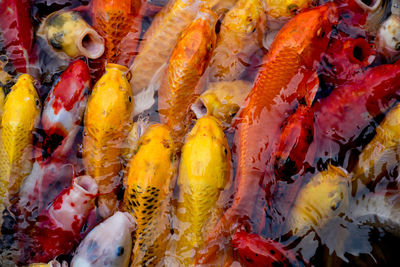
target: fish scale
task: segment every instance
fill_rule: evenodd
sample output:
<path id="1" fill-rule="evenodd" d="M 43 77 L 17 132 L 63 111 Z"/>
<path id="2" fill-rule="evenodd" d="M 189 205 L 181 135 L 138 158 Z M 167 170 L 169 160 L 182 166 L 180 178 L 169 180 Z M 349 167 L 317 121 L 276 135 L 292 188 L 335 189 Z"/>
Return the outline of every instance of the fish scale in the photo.
<path id="1" fill-rule="evenodd" d="M 170 207 L 169 202 L 174 184 L 176 171 L 175 148 L 169 128 L 161 124 L 156 124 L 149 127 L 145 133 L 139 140 L 136 153 L 130 161 L 124 199 L 125 207 L 136 220 L 138 225 L 138 228 L 134 237 L 135 243 L 132 255 L 132 266 L 154 266 L 161 260 L 164 254 L 166 246 L 166 239 L 170 232 L 170 225 L 167 216 Z"/>

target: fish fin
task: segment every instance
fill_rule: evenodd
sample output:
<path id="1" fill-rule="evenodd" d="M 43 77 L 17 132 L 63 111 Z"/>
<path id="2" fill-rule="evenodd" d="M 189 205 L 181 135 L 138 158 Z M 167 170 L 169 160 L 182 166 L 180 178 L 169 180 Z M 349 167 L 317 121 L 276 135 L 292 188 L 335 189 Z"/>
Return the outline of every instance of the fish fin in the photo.
<path id="1" fill-rule="evenodd" d="M 306 105 L 310 107 L 312 104 L 319 87 L 319 79 L 317 74 L 316 71 L 309 71 L 305 73 L 303 81 L 300 83 L 299 87 L 299 92 L 301 92 L 304 97 Z"/>
<path id="2" fill-rule="evenodd" d="M 347 177 L 349 176 L 349 174 L 344 168 L 335 166 L 331 164 L 328 165 L 328 170 L 336 173 L 340 175 L 340 176 Z"/>
<path id="3" fill-rule="evenodd" d="M 143 112 L 148 109 L 149 109 L 154 105 L 155 101 L 154 95 L 155 91 L 158 91 L 162 77 L 163 77 L 164 71 L 167 67 L 168 66 L 165 62 L 156 72 L 153 77 L 148 87 L 140 92 L 134 96 L 134 101 L 135 105 L 134 110 L 134 116 L 135 116 Z"/>

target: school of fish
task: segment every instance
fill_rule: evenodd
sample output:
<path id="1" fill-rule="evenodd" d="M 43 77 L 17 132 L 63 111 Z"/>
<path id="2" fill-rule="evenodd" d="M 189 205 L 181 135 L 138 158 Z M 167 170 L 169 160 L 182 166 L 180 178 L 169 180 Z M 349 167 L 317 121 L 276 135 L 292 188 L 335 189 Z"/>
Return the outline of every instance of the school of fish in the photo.
<path id="1" fill-rule="evenodd" d="M 353 266 L 396 265 L 395 249 L 400 237 L 400 29 L 400 0 L 335 0 L 323 1 L 301 0 L 70 0 L 2 0 L 0 7 L 0 266 L 111 266 L 328 266 L 345 264 Z"/>

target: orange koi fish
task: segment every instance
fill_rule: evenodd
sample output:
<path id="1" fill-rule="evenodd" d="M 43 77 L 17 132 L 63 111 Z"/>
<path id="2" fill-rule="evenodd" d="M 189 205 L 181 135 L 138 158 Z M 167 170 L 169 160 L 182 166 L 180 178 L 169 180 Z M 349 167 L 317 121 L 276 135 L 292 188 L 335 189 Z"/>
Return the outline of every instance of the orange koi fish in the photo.
<path id="1" fill-rule="evenodd" d="M 188 123 L 190 125 L 190 105 L 197 99 L 196 87 L 209 62 L 212 51 L 216 41 L 215 24 L 217 21 L 217 16 L 211 11 L 207 9 L 202 9 L 195 20 L 187 27 L 180 37 L 172 53 L 169 63 L 168 69 L 165 75 L 159 90 L 159 100 L 158 104 L 161 120 L 162 122 L 167 124 L 173 131 L 173 136 L 180 142 L 179 138 L 182 138 L 186 131 Z"/>
<path id="2" fill-rule="evenodd" d="M 271 189 L 275 182 L 271 153 L 275 147 L 279 145 L 279 139 L 280 127 L 299 101 L 304 98 L 307 105 L 311 104 L 319 84 L 316 72 L 323 53 L 327 48 L 332 25 L 337 23 L 338 17 L 337 6 L 331 2 L 299 14 L 292 19 L 280 30 L 271 46 L 269 53 L 265 56 L 252 90 L 246 100 L 246 104 L 239 117 L 236 127 L 235 142 L 237 157 L 237 169 L 235 181 L 235 193 L 232 206 L 228 209 L 209 239 L 207 251 L 197 259 L 201 262 L 208 261 L 209 257 L 214 257 L 223 236 L 228 237 L 240 223 L 252 223 L 265 212 L 255 212 L 257 202 L 264 202 L 265 193 L 259 193 L 260 188 L 264 188 L 268 196 Z M 257 214 L 257 218 L 251 218 L 253 214 Z"/>

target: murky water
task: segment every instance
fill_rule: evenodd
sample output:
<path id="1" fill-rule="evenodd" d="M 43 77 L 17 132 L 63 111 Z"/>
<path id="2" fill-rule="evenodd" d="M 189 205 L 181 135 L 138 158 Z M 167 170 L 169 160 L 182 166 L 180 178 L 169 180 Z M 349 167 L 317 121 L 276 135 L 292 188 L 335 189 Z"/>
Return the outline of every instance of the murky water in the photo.
<path id="1" fill-rule="evenodd" d="M 386 164 L 376 173 L 374 181 L 366 185 L 356 179 L 343 180 L 342 194 L 332 207 L 327 220 L 318 208 L 318 201 L 325 202 L 316 196 L 310 205 L 307 216 L 312 220 L 312 226 L 304 231 L 296 232 L 292 216 L 302 191 L 318 173 L 328 170 L 330 164 L 351 172 L 356 165 L 361 152 L 376 134 L 376 127 L 385 119 L 385 114 L 377 114 L 373 116 L 369 114 L 370 120 L 355 130 L 348 141 L 336 136 L 326 147 L 318 146 L 319 139 L 314 135 L 308 152 L 304 151 L 305 159 L 299 170 L 295 171 L 291 167 L 279 172 L 277 182 L 267 194 L 262 182 L 254 206 L 253 216 L 249 220 L 252 230 L 265 238 L 272 239 L 282 244 L 296 255 L 298 265 L 335 266 L 386 266 L 397 265 L 397 250 L 400 234 L 400 206 L 398 190 L 398 163 L 399 154 L 390 154 L 396 164 Z M 29 245 L 35 222 L 40 218 L 35 209 L 22 211 L 15 202 L 3 214 L 4 220 L 1 230 L 0 249 L 2 253 L 1 266 L 24 265 L 32 255 Z M 39 54 L 37 67 L 39 83 L 38 92 L 43 104 L 52 85 L 69 64 L 67 60 L 58 58 L 41 38 L 34 38 Z M 83 126 L 81 126 L 71 152 L 64 165 L 57 169 L 58 181 L 50 186 L 59 192 L 69 187 L 73 174 L 77 177 L 86 173 L 82 159 Z M 35 31 L 41 22 L 49 14 L 62 8 L 69 9 L 78 8 L 85 20 L 91 23 L 91 16 L 88 10 L 90 1 L 70 0 L 38 0 L 33 2 L 30 13 Z M 320 83 L 315 102 L 319 102 L 330 95 L 336 88 L 330 79 L 332 75 L 330 58 L 325 56 L 318 71 Z M 52 151 L 59 145 L 62 138 L 56 134 L 50 138 L 45 136 L 44 130 L 39 126 L 34 135 L 34 145 L 44 158 L 50 157 L 45 151 Z M 247 67 L 240 79 L 253 82 L 262 63 L 262 58 L 267 52 L 266 48 L 260 46 L 246 62 L 241 62 Z M 364 38 L 364 32 L 350 28 L 342 21 L 332 32 L 331 42 L 340 38 L 338 32 L 342 31 L 354 38 L 360 37 Z M 143 17 L 141 38 L 152 23 L 155 13 L 169 1 L 147 1 L 157 7 Z M 225 131 L 233 156 L 232 177 L 236 173 L 237 153 L 234 143 L 235 129 L 230 128 Z M 160 122 L 156 95 L 155 103 L 152 108 L 139 115 L 140 118 L 147 118 L 152 122 Z M 82 237 L 102 219 L 93 215 L 81 230 Z M 231 189 L 225 192 L 223 207 L 228 208 L 232 203 Z M 179 203 L 179 190 L 175 188 L 170 206 Z M 7 63 L 3 70 L 13 75 L 17 74 L 11 63 Z M 353 56 L 361 61 L 364 55 L 359 51 L 360 47 L 354 47 Z M 378 54 L 375 60 L 368 68 L 386 63 Z M 121 184 L 116 191 L 119 201 L 123 201 L 124 189 Z M 57 260 L 70 262 L 73 254 L 57 256 Z M 390 107 L 397 105 L 397 94 L 387 101 Z M 167 254 L 165 261 L 173 266 L 175 255 Z M 343 123 L 350 127 L 355 116 Z M 9 82 L 4 86 L 7 93 L 13 82 Z M 233 265 L 240 261 L 235 251 Z M 169 221 L 178 222 L 177 216 L 171 216 Z M 0 45 L 0 52 L 3 56 L 7 52 Z M 94 61 L 82 59 L 92 67 Z M 172 235 L 176 229 L 172 226 L 170 238 L 177 238 Z M 385 17 L 389 14 L 389 8 L 386 8 Z M 46 138 L 45 147 L 41 146 Z M 316 195 L 318 191 L 309 191 Z M 247 265 L 241 261 L 242 267 Z M 332 191 L 329 197 L 337 191 Z"/>

